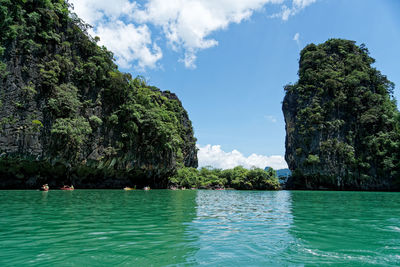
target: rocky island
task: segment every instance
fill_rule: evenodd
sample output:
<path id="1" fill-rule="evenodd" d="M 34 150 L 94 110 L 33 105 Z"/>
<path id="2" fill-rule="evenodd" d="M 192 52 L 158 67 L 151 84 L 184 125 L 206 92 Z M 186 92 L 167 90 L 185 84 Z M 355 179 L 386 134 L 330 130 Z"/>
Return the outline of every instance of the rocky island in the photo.
<path id="1" fill-rule="evenodd" d="M 6 1 L 1 2 L 0 15 L 0 189 L 25 188 L 37 188 L 46 182 L 52 187 L 71 183 L 80 188 L 118 188 L 131 184 L 162 188 L 167 186 L 169 176 L 174 174 L 178 166 L 197 167 L 197 156 L 196 141 L 188 115 L 176 95 L 149 85 L 140 77 L 132 78 L 130 74 L 120 72 L 114 62 L 112 53 L 105 48 L 97 45 L 98 37 L 92 38 L 87 32 L 89 26 L 71 12 L 68 4 L 63 1 Z"/>
<path id="2" fill-rule="evenodd" d="M 382 73 L 372 66 L 374 59 L 370 57 L 367 48 L 363 45 L 357 46 L 354 41 L 338 39 L 332 39 L 320 45 L 310 44 L 301 51 L 299 65 L 299 80 L 294 84 L 285 87 L 286 94 L 282 106 L 286 124 L 286 152 L 285 157 L 290 169 L 293 173 L 288 182 L 288 188 L 303 189 L 366 190 L 400 190 L 400 184 L 400 121 L 400 117 L 393 94 L 394 86 Z"/>

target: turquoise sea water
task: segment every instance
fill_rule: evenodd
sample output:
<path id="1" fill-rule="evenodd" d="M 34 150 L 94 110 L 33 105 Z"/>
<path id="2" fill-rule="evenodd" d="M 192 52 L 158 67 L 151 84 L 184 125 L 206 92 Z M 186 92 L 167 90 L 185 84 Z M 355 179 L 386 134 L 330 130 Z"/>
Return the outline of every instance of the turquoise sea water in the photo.
<path id="1" fill-rule="evenodd" d="M 328 264 L 358 266 L 400 266 L 400 193 L 279 191 L 275 192 L 251 191 L 214 191 L 192 190 L 180 191 L 158 190 L 145 191 L 101 190 L 76 190 L 72 192 L 56 191 L 45 192 L 33 191 L 0 191 L 0 266 L 188 266 L 197 265 L 222 266 L 300 266 Z"/>

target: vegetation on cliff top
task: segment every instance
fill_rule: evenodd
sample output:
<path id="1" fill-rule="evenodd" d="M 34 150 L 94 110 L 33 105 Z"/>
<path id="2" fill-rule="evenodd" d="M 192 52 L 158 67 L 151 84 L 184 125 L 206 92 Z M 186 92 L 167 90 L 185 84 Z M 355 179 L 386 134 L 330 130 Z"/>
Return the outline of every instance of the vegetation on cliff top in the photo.
<path id="1" fill-rule="evenodd" d="M 301 51 L 299 66 L 299 80 L 294 84 L 285 87 L 286 94 L 283 104 L 283 108 L 286 124 L 286 159 L 290 168 L 294 172 L 292 181 L 295 187 L 312 188 L 324 187 L 340 189 L 393 189 L 398 187 L 400 171 L 400 133 L 399 114 L 393 94 L 394 84 L 372 66 L 374 59 L 370 57 L 367 49 L 364 45 L 358 46 L 352 41 L 337 39 L 332 39 L 320 45 L 309 44 Z"/>
<path id="2" fill-rule="evenodd" d="M 168 91 L 162 92 L 157 88 L 146 84 L 145 80 L 139 77 L 133 79 L 130 74 L 120 73 L 113 61 L 113 53 L 95 43 L 100 39 L 90 37 L 87 33 L 88 25 L 84 23 L 74 14 L 69 11 L 69 5 L 63 0 L 0 0 L 0 141 L 0 151 L 3 157 L 16 157 L 22 161 L 34 159 L 44 160 L 54 165 L 56 161 L 66 166 L 69 180 L 73 173 L 78 174 L 80 168 L 93 168 L 93 172 L 84 171 L 88 176 L 111 177 L 117 177 L 119 173 L 134 177 L 145 177 L 142 182 L 158 186 L 165 186 L 167 176 L 174 174 L 179 164 L 189 167 L 197 167 L 196 141 L 190 121 L 178 98 Z M 13 176 L 17 175 L 24 176 L 28 173 L 11 173 L 5 169 L 0 170 L 0 174 Z M 100 175 L 98 170 L 106 170 Z M 50 176 L 64 175 L 55 173 Z"/>

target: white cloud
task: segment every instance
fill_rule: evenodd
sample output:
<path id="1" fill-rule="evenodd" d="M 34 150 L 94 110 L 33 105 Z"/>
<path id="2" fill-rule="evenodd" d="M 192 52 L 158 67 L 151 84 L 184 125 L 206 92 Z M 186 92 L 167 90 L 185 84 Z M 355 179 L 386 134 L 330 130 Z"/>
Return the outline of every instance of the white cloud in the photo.
<path id="1" fill-rule="evenodd" d="M 100 44 L 105 46 L 114 53 L 118 65 L 123 68 L 130 68 L 134 62 L 136 67 L 140 70 L 148 68 L 155 68 L 158 62 L 162 57 L 162 52 L 158 45 L 152 39 L 151 33 L 147 25 L 138 25 L 128 22 L 124 22 L 130 20 L 134 10 L 137 6 L 136 2 L 131 2 L 127 0 L 70 0 L 74 7 L 74 12 L 86 22 L 94 27 L 88 32 L 92 35 L 100 37 Z"/>
<path id="2" fill-rule="evenodd" d="M 126 24 L 121 21 L 117 21 L 113 24 L 100 24 L 93 30 L 94 34 L 101 37 L 99 44 L 104 45 L 109 49 L 113 51 L 118 65 L 123 68 L 127 68 L 131 67 L 131 62 L 138 62 L 137 66 L 140 70 L 144 70 L 147 67 L 154 68 L 158 60 L 162 58 L 162 54 L 161 50 L 156 43 L 152 42 L 150 31 L 146 25 L 136 26 L 132 24 Z"/>
<path id="3" fill-rule="evenodd" d="M 270 3 L 282 3 L 284 0 L 171 0 L 167 1 L 163 0 L 149 0 L 143 7 L 135 10 L 134 15 L 138 23 L 150 23 L 161 28 L 168 42 L 174 50 L 184 49 L 184 58 L 180 60 L 184 62 L 185 66 L 191 68 L 195 68 L 196 53 L 201 50 L 209 48 L 218 45 L 218 41 L 209 37 L 214 31 L 225 29 L 232 23 L 239 23 L 249 18 L 254 12 L 262 9 L 265 4 Z"/>
<path id="4" fill-rule="evenodd" d="M 293 38 L 293 39 L 296 43 L 299 49 L 300 49 L 300 34 L 298 33 L 296 33 Z"/>
<path id="5" fill-rule="evenodd" d="M 210 36 L 217 31 L 227 29 L 229 25 L 234 23 L 238 24 L 250 18 L 255 12 L 264 10 L 266 4 L 274 4 L 281 5 L 283 11 L 271 17 L 281 17 L 284 21 L 317 0 L 146 0 L 142 6 L 135 0 L 68 0 L 75 6 L 74 11 L 85 21 L 91 24 L 95 28 L 89 33 L 98 35 L 104 45 L 110 49 L 116 55 L 118 64 L 122 67 L 129 67 L 133 63 L 140 68 L 154 68 L 163 55 L 161 49 L 153 40 L 158 40 L 160 36 L 153 37 L 148 25 L 153 25 L 174 51 L 182 54 L 180 61 L 184 63 L 187 68 L 195 68 L 197 55 L 198 52 L 218 45 L 218 41 Z M 285 3 L 291 3 L 290 9 Z"/>
<path id="6" fill-rule="evenodd" d="M 292 5 L 293 6 L 289 7 L 286 5 L 282 5 L 282 11 L 278 13 L 272 15 L 271 17 L 280 18 L 285 21 L 287 21 L 288 20 L 290 16 L 294 16 L 295 15 L 303 9 L 308 6 L 316 2 L 318 0 L 294 0 L 292 1 Z"/>
<path id="7" fill-rule="evenodd" d="M 220 145 L 207 145 L 202 147 L 198 145 L 199 151 L 198 150 L 199 165 L 200 167 L 207 166 L 213 166 L 211 167 L 226 169 L 233 168 L 240 165 L 246 168 L 256 167 L 263 168 L 268 166 L 277 169 L 287 168 L 287 164 L 283 156 L 278 155 L 268 156 L 252 154 L 246 158 L 243 154 L 236 150 L 230 152 L 226 152 L 222 150 Z"/>
<path id="8" fill-rule="evenodd" d="M 75 13 L 86 22 L 92 25 L 92 26 L 96 26 L 99 22 L 108 20 L 111 22 L 123 16 L 130 16 L 133 12 L 136 7 L 136 2 L 132 2 L 128 0 L 72 0 L 68 1 L 73 4 Z"/>
<path id="9" fill-rule="evenodd" d="M 293 0 L 293 6 L 299 9 L 302 9 L 316 2 L 316 0 Z"/>
<path id="10" fill-rule="evenodd" d="M 293 40 L 297 42 L 298 44 L 300 35 L 299 33 L 296 33 L 293 38 Z"/>

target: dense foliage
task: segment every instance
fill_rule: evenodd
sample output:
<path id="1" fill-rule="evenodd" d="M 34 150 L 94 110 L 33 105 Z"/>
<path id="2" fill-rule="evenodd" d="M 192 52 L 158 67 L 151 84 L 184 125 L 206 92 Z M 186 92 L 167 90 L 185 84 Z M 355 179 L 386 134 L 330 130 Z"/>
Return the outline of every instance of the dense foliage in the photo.
<path id="1" fill-rule="evenodd" d="M 94 39 L 87 34 L 88 25 L 82 22 L 75 14 L 70 12 L 70 6 L 63 0 L 0 0 L 0 151 L 3 157 L 17 157 L 23 160 L 30 157 L 51 162 L 60 162 L 68 167 L 68 174 L 81 167 L 90 167 L 95 170 L 104 169 L 104 175 L 114 175 L 109 170 L 149 180 L 142 182 L 161 185 L 166 183 L 166 177 L 173 174 L 179 164 L 191 167 L 197 167 L 197 156 L 192 126 L 187 114 L 178 98 L 168 91 L 162 92 L 158 88 L 147 85 L 145 79 L 138 77 L 133 79 L 130 74 L 121 73 L 113 62 L 113 54 L 105 48 L 97 45 L 98 37 Z"/>
<path id="2" fill-rule="evenodd" d="M 393 95 L 394 84 L 372 66 L 374 59 L 370 57 L 367 49 L 364 45 L 358 46 L 352 41 L 337 39 L 332 39 L 320 45 L 310 44 L 301 51 L 299 66 L 299 79 L 295 84 L 286 86 L 286 94 L 283 104 L 287 132 L 286 143 L 286 159 L 290 168 L 294 172 L 292 181 L 295 186 L 311 188 L 325 187 L 341 189 L 393 189 L 398 186 L 399 178 L 400 159 L 399 154 L 400 149 L 399 115 Z"/>
<path id="3" fill-rule="evenodd" d="M 214 169 L 207 167 L 203 167 L 199 170 L 195 168 L 182 168 L 178 170 L 176 174 L 169 179 L 171 186 L 190 188 L 230 188 L 244 190 L 276 190 L 280 188 L 280 185 L 276 173 L 272 168 L 265 170 L 258 168 L 254 168 L 250 170 L 246 169 L 241 166 L 234 167 L 236 168 L 223 170 L 219 169 Z"/>

